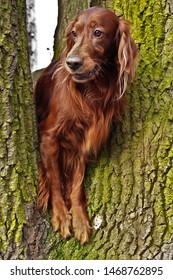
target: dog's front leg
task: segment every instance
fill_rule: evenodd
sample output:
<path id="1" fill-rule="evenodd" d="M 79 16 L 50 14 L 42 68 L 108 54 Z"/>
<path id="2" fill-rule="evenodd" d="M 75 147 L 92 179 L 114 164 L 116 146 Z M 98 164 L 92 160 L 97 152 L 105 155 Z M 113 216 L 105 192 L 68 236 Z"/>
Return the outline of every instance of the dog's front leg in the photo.
<path id="1" fill-rule="evenodd" d="M 69 213 L 67 208 L 63 197 L 62 190 L 60 174 L 58 161 L 59 149 L 58 144 L 56 140 L 56 137 L 53 137 L 49 135 L 42 135 L 42 137 L 40 145 L 40 150 L 42 159 L 42 163 L 46 172 L 47 180 L 49 185 L 50 191 L 50 199 L 52 210 L 52 224 L 55 231 L 60 230 L 61 233 L 64 239 L 71 235 L 70 233 L 71 225 L 71 216 Z"/>
<path id="2" fill-rule="evenodd" d="M 88 217 L 86 207 L 87 203 L 84 189 L 83 184 L 84 175 L 85 171 L 85 162 L 81 157 L 78 161 L 77 166 L 74 172 L 73 177 L 72 188 L 70 197 L 71 203 L 71 209 L 70 211 L 72 215 L 72 224 L 75 236 L 82 243 L 84 243 L 88 241 L 91 227 L 89 225 Z"/>

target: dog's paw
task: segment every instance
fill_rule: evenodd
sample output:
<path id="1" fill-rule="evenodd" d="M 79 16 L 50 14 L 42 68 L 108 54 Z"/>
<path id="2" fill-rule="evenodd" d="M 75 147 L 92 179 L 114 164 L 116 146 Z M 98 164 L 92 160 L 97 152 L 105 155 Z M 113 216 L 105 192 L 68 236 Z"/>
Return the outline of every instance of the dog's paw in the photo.
<path id="1" fill-rule="evenodd" d="M 60 212 L 56 212 L 56 214 L 54 213 L 52 217 L 52 223 L 54 231 L 60 231 L 61 234 L 63 238 L 67 238 L 71 236 L 71 214 L 66 211 L 62 212 L 61 210 Z"/>
<path id="2" fill-rule="evenodd" d="M 87 215 L 84 210 L 80 207 L 74 207 L 71 209 L 72 217 L 72 225 L 74 233 L 75 238 L 77 238 L 81 243 L 82 244 L 86 243 L 89 239 L 90 235 L 91 227 L 90 227 Z"/>

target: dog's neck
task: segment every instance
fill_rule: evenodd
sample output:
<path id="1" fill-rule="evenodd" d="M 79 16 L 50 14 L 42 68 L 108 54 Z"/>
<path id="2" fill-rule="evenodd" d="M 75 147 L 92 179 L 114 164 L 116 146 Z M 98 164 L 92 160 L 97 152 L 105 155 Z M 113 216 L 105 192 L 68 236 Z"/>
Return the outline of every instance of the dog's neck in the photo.
<path id="1" fill-rule="evenodd" d="M 106 103 L 116 99 L 118 96 L 118 89 L 116 75 L 116 71 L 111 71 L 107 76 L 103 76 L 97 77 L 97 78 L 87 82 L 83 83 L 79 83 L 73 82 L 74 83 L 76 88 L 81 94 L 85 99 L 89 101 L 91 97 L 91 101 L 92 103 L 95 102 L 100 104 L 102 103 L 106 105 Z M 112 77 L 114 74 L 115 78 L 113 79 Z"/>

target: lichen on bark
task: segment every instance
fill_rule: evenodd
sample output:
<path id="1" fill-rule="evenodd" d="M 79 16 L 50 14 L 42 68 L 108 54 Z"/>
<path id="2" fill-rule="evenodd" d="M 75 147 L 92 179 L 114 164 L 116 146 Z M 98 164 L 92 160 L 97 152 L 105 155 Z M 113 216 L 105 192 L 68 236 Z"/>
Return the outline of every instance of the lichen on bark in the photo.
<path id="1" fill-rule="evenodd" d="M 25 5 L 24 1 L 1 1 L 0 12 L 0 16 L 3 21 L 1 25 L 0 56 L 1 65 L 0 70 L 0 102 L 1 106 L 0 115 L 0 124 L 1 128 L 0 133 L 0 196 L 1 200 L 0 209 L 0 258 L 4 259 L 17 258 L 26 258 L 25 250 L 29 247 L 24 239 L 23 231 L 26 224 L 31 221 L 27 218 L 31 215 L 26 211 L 33 208 L 33 202 L 36 196 L 37 175 L 36 136 L 36 124 L 31 76 L 28 59 L 25 14 Z"/>

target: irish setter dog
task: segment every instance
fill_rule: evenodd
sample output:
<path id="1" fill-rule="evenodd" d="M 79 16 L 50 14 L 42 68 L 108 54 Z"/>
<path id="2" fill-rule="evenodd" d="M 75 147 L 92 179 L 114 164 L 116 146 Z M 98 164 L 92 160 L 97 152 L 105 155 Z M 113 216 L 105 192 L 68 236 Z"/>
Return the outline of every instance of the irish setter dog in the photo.
<path id="1" fill-rule="evenodd" d="M 51 63 L 43 72 L 37 82 L 35 89 L 36 108 L 38 121 L 38 129 L 41 159 L 39 169 L 39 191 L 38 204 L 45 212 L 50 204 L 52 211 L 52 223 L 55 231 L 60 231 L 63 238 L 69 237 L 74 231 L 74 236 L 82 243 L 87 242 L 89 238 L 91 228 L 89 224 L 86 207 L 86 198 L 84 190 L 83 183 L 86 165 L 91 156 L 95 156 L 103 143 L 107 140 L 111 123 L 113 119 L 118 120 L 122 114 L 123 108 L 124 92 L 126 88 L 128 77 L 134 77 L 135 61 L 137 53 L 137 48 L 130 34 L 130 25 L 128 21 L 118 18 L 114 12 L 100 7 L 92 7 L 81 12 L 77 15 L 67 28 L 65 37 L 66 41 L 66 47 L 63 53 L 59 59 Z"/>

